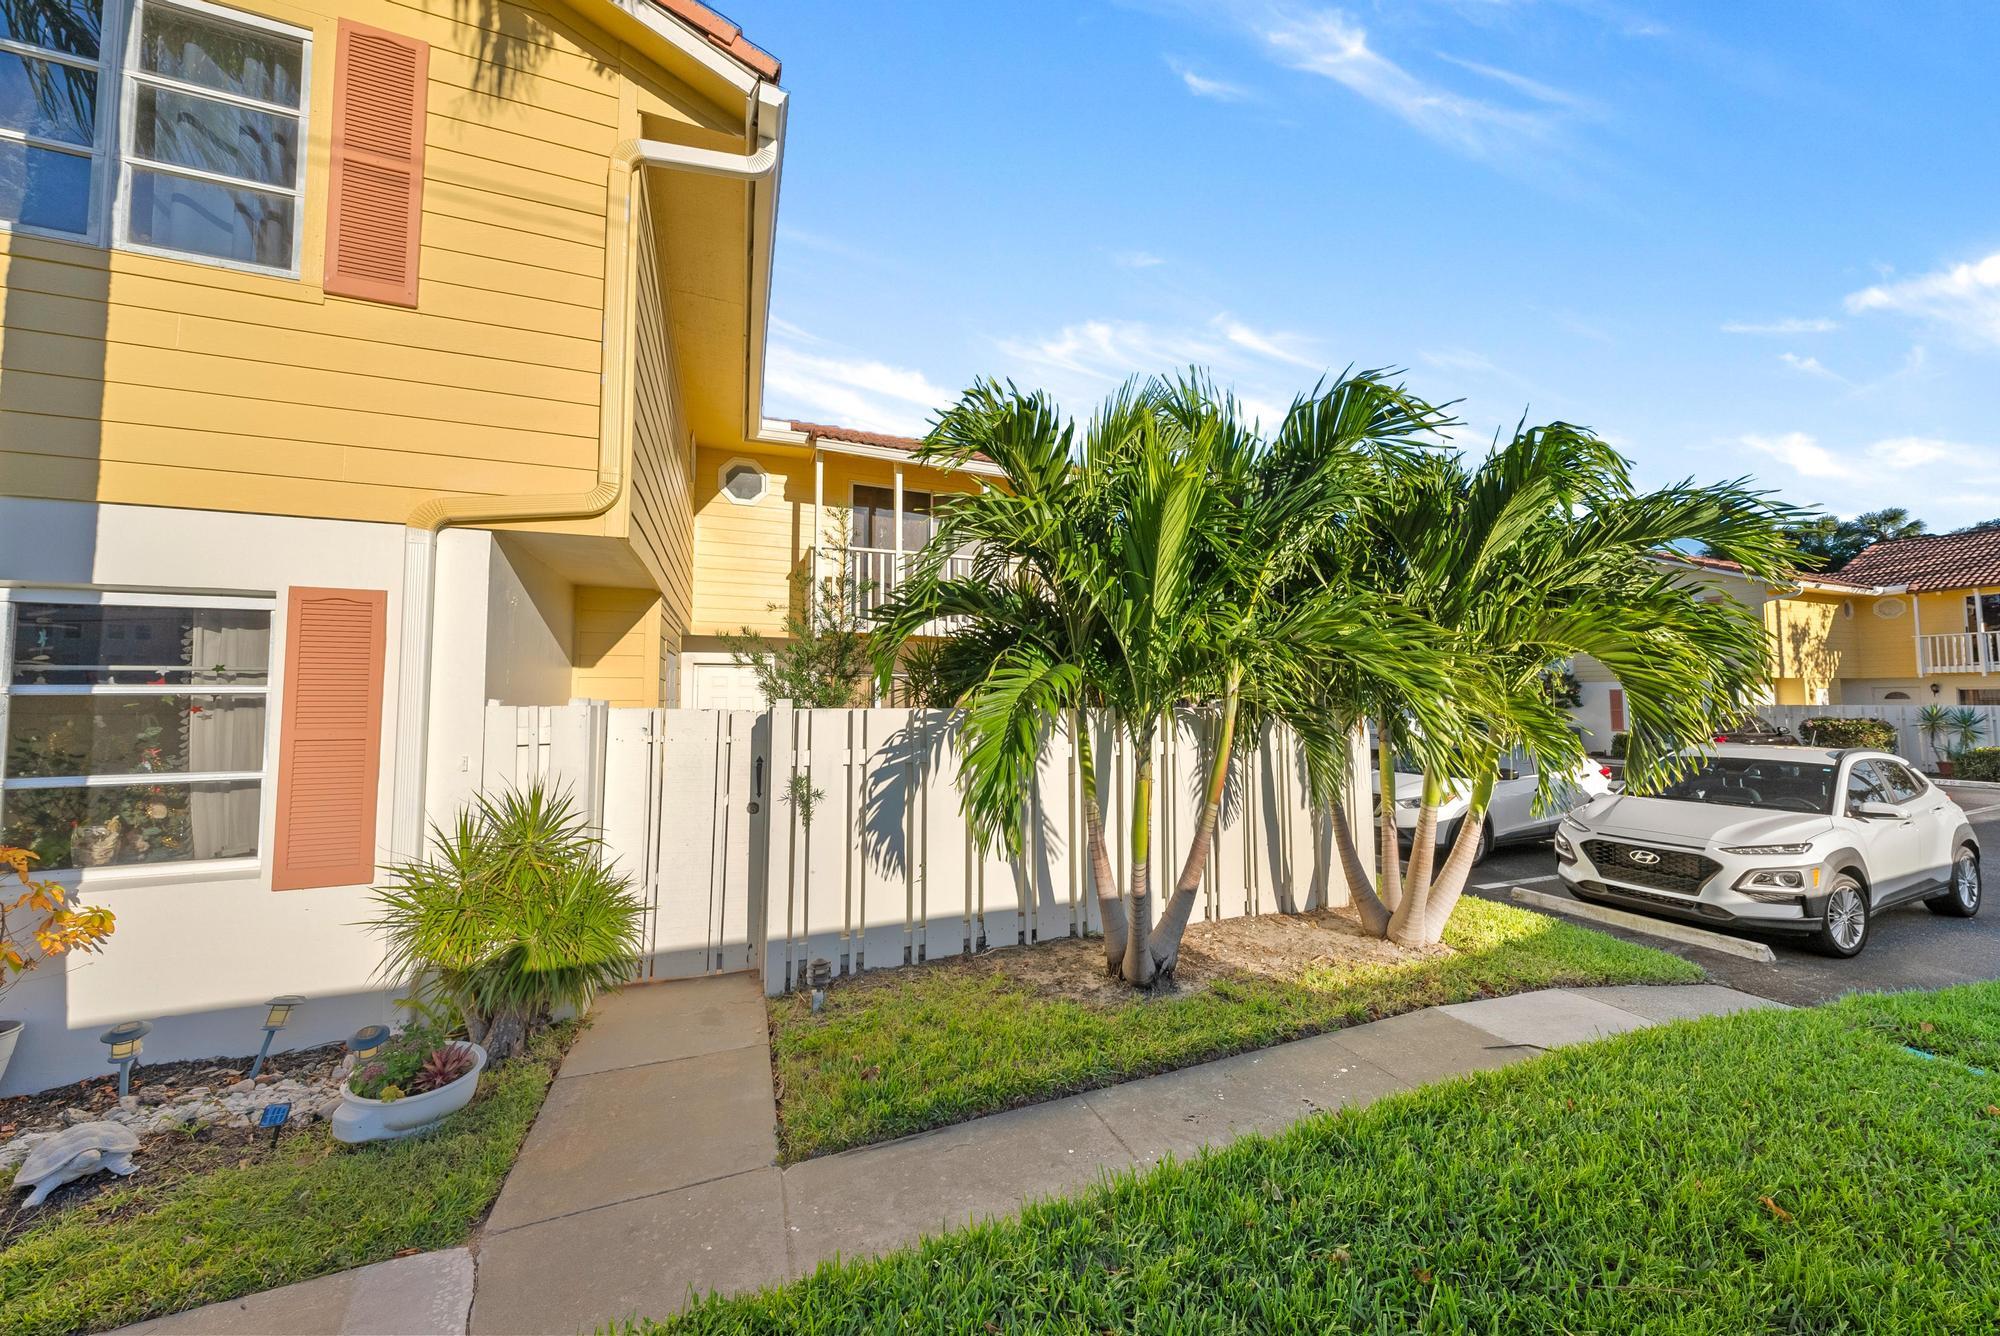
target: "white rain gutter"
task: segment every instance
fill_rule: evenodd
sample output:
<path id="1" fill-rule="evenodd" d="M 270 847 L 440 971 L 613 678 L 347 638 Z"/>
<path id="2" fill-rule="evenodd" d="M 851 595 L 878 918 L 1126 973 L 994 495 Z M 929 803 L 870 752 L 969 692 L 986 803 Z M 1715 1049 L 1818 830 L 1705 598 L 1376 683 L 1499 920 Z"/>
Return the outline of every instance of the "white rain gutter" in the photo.
<path id="1" fill-rule="evenodd" d="M 632 291 L 634 188 L 642 166 L 741 180 L 752 188 L 769 183 L 762 207 L 753 193 L 751 212 L 749 323 L 746 341 L 746 434 L 753 438 L 763 427 L 762 392 L 770 284 L 769 275 L 787 95 L 773 84 L 757 79 L 748 99 L 746 130 L 755 150 L 741 154 L 644 139 L 621 142 L 611 153 L 608 227 L 619 233 L 620 243 L 606 246 L 605 307 L 597 484 L 587 493 L 508 497 L 436 496 L 419 505 L 406 520 L 390 846 L 393 859 L 411 859 L 421 855 L 426 798 L 438 536 L 446 527 L 593 518 L 611 509 L 623 495 L 630 438 L 630 346 L 635 316 Z"/>

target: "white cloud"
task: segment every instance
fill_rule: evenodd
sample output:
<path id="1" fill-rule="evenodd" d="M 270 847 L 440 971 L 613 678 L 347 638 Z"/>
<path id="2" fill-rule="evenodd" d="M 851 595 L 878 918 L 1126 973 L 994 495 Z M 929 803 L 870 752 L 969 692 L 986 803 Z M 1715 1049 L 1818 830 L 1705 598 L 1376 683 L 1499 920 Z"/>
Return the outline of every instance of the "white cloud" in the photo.
<path id="1" fill-rule="evenodd" d="M 1955 461 L 1966 464 L 1990 463 L 1990 454 L 1974 447 L 1939 439 L 1912 436 L 1886 439 L 1869 446 L 1870 457 L 1888 467 L 1900 469 L 1916 468 L 1929 464 L 1947 461 Z"/>
<path id="2" fill-rule="evenodd" d="M 1971 341 L 2000 346 L 2000 251 L 1983 258 L 1905 280 L 1874 285 L 1849 295 L 1844 301 L 1849 312 L 1858 313 L 1884 311 L 1933 322 Z"/>
<path id="3" fill-rule="evenodd" d="M 1326 370 L 1324 362 L 1304 354 L 1291 345 L 1293 341 L 1286 335 L 1259 331 L 1226 315 L 1218 315 L 1212 323 L 1229 342 L 1258 356 L 1314 371 Z"/>
<path id="4" fill-rule="evenodd" d="M 1861 474 L 1853 465 L 1819 445 L 1812 436 L 1802 432 L 1793 432 L 1774 437 L 1748 433 L 1740 438 L 1741 442 L 1752 449 L 1776 459 L 1803 477 L 1817 479 L 1857 480 Z"/>
<path id="5" fill-rule="evenodd" d="M 1792 335 L 1829 332 L 1840 328 L 1836 321 L 1824 317 L 1809 318 L 1789 317 L 1767 322 L 1755 322 L 1733 321 L 1723 323 L 1720 328 L 1723 332 L 1746 335 Z"/>
<path id="6" fill-rule="evenodd" d="M 1581 109 L 1588 104 L 1581 97 L 1537 80 L 1514 72 L 1451 55 L 1443 52 L 1436 52 L 1437 58 L 1500 83 L 1533 99 L 1550 105 Z"/>
<path id="7" fill-rule="evenodd" d="M 1802 373 L 1826 379 L 1840 380 L 1843 379 L 1822 364 L 1813 356 L 1803 356 L 1790 352 L 1781 352 L 1778 359 L 1788 366 Z"/>
<path id="8" fill-rule="evenodd" d="M 1165 258 L 1153 252 L 1142 250 L 1128 250 L 1114 253 L 1112 259 L 1119 267 L 1133 269 L 1143 269 L 1161 266 L 1165 263 Z"/>
<path id="9" fill-rule="evenodd" d="M 1167 57 L 1167 65 L 1180 79 L 1188 91 L 1196 96 L 1222 102 L 1239 102 L 1247 100 L 1252 96 L 1250 90 L 1231 82 L 1203 75 L 1177 58 Z"/>
<path id="10" fill-rule="evenodd" d="M 927 428 L 932 414 L 948 405 L 956 395 L 931 381 L 923 372 L 872 359 L 837 357 L 804 352 L 792 342 L 781 339 L 772 341 L 766 363 L 766 389 L 772 412 L 783 416 L 893 434 L 920 436 Z M 795 340 L 805 331 L 788 335 Z M 818 341 L 806 333 L 805 340 Z"/>
<path id="11" fill-rule="evenodd" d="M 1887 438 L 1831 449 L 1808 433 L 1792 432 L 1779 435 L 1747 434 L 1738 442 L 1775 461 L 1782 471 L 1776 481 L 1789 492 L 1815 494 L 1796 496 L 1847 514 L 1898 503 L 1921 510 L 1941 528 L 1983 517 L 1993 508 L 1988 495 L 2000 486 L 2000 450 L 1945 438 L 1912 435 Z"/>
<path id="12" fill-rule="evenodd" d="M 1268 428 L 1281 420 L 1293 397 L 1333 368 L 1297 335 L 1258 328 L 1224 311 L 1196 325 L 1170 325 L 1134 320 L 1095 319 L 1068 324 L 1051 334 L 999 340 L 999 351 L 1013 366 L 1002 372 L 1048 390 L 1069 411 L 1083 416 L 1114 387 L 1135 375 L 1167 375 L 1196 366 L 1210 371 L 1220 386 L 1235 393 L 1247 417 L 1261 419 Z"/>
<path id="13" fill-rule="evenodd" d="M 1370 46 L 1365 28 L 1339 9 L 1277 8 L 1256 24 L 1257 33 L 1274 59 L 1291 68 L 1327 78 L 1396 115 L 1426 135 L 1481 158 L 1526 139 L 1545 139 L 1553 126 L 1546 111 L 1505 107 L 1459 94 L 1422 79 Z"/>

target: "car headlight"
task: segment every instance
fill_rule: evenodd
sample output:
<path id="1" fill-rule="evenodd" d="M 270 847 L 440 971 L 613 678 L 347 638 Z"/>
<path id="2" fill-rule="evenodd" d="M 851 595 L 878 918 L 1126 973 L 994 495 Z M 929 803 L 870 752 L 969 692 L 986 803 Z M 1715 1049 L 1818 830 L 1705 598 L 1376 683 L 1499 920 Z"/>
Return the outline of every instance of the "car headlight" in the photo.
<path id="1" fill-rule="evenodd" d="M 1567 862 L 1576 860 L 1577 855 L 1574 845 L 1565 833 L 1559 828 L 1553 839 L 1553 845 L 1559 860 Z"/>
<path id="2" fill-rule="evenodd" d="M 1396 805 L 1400 810 L 1416 810 L 1422 806 L 1422 798 L 1405 798 L 1397 800 Z"/>
<path id="3" fill-rule="evenodd" d="M 1560 824 L 1560 828 L 1570 831 L 1580 835 L 1585 835 L 1589 833 L 1589 827 L 1573 815 L 1566 813 Z"/>
<path id="4" fill-rule="evenodd" d="M 1807 869 L 1758 869 L 1750 871 L 1736 881 L 1735 887 L 1737 891 L 1753 899 L 1776 902 L 1794 899 L 1819 885 L 1821 878 L 1821 869 L 1816 867 Z"/>
<path id="5" fill-rule="evenodd" d="M 1808 854 L 1812 848 L 1812 842 L 1805 842 L 1726 847 L 1721 852 L 1737 855 L 1771 855 L 1788 856 Z"/>

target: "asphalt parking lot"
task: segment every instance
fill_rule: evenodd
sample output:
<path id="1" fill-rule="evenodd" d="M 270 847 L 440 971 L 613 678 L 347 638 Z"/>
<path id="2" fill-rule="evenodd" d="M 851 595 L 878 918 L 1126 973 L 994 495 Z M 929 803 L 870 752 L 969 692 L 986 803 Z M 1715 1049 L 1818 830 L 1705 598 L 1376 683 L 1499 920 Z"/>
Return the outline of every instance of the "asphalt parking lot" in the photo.
<path id="1" fill-rule="evenodd" d="M 1871 938 L 1861 955 L 1844 961 L 1817 955 L 1793 938 L 1744 934 L 1771 946 L 1778 960 L 1768 964 L 1592 923 L 1616 935 L 1672 951 L 1700 963 L 1721 983 L 1793 1005 L 1817 1004 L 1853 991 L 1927 989 L 2000 977 L 2000 911 L 1988 904 L 1973 920 L 1946 919 L 1914 903 L 1884 912 L 1871 922 Z M 1553 848 L 1543 843 L 1498 849 L 1473 874 L 1474 893 L 1508 901 L 1513 885 L 1561 896 Z M 1967 813 L 1981 839 L 1984 881 L 1989 901 L 2000 887 L 2000 791 L 1946 788 Z"/>

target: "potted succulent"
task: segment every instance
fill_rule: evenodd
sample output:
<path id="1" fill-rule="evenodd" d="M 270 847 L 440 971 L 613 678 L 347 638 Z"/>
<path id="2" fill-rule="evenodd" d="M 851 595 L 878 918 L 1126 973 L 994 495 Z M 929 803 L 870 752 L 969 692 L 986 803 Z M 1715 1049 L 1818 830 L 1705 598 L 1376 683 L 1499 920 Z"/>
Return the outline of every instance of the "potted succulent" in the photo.
<path id="1" fill-rule="evenodd" d="M 68 889 L 53 881 L 37 881 L 30 876 L 30 865 L 38 856 L 25 849 L 0 843 L 0 878 L 10 874 L 19 884 L 0 892 L 0 999 L 24 976 L 46 961 L 73 951 L 94 953 L 114 931 L 114 917 L 106 908 L 72 905 Z M 23 1029 L 22 1021 L 0 1019 L 0 1079 L 4 1074 Z"/>
<path id="2" fill-rule="evenodd" d="M 488 1058 L 485 1049 L 471 1041 L 450 1039 L 428 1026 L 413 1026 L 358 1061 L 340 1092 L 341 1104 L 331 1120 L 334 1138 L 347 1143 L 404 1137 L 427 1129 L 470 1102 Z"/>

